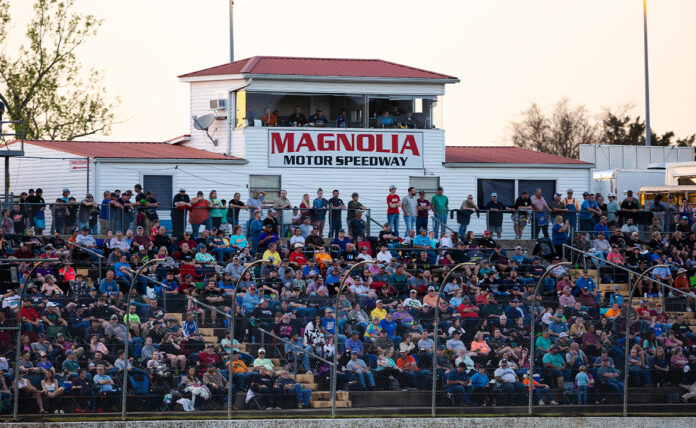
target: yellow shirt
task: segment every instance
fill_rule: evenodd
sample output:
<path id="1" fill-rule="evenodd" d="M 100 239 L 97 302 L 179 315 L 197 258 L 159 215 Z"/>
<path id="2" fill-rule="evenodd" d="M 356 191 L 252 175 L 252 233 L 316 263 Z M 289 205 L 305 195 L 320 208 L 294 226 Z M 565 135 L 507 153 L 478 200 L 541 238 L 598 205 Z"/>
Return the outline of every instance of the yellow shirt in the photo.
<path id="1" fill-rule="evenodd" d="M 274 265 L 279 265 L 281 262 L 281 258 L 278 252 L 277 251 L 273 252 L 269 251 L 271 250 L 266 250 L 263 255 L 262 258 L 263 260 L 267 260 L 272 257 Z"/>
<path id="2" fill-rule="evenodd" d="M 380 320 L 386 318 L 387 310 L 383 309 L 376 308 L 372 310 L 370 314 L 372 319 L 376 317 Z"/>

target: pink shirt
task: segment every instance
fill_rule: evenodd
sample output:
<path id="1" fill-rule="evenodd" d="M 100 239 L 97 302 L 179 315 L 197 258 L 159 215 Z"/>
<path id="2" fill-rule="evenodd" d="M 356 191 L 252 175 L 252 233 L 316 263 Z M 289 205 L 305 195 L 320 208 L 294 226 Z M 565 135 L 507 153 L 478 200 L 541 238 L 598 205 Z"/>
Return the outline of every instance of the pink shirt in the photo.
<path id="1" fill-rule="evenodd" d="M 532 195 L 530 199 L 531 203 L 533 207 L 536 212 L 541 212 L 545 210 L 549 210 L 549 208 L 543 196 L 539 197 L 535 196 L 537 195 Z"/>

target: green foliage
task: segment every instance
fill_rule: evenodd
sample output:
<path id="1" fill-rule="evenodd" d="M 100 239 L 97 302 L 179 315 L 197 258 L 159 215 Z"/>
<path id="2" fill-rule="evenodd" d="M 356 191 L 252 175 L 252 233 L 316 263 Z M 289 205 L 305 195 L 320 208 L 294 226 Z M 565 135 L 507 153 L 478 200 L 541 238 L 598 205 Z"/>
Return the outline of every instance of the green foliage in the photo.
<path id="1" fill-rule="evenodd" d="M 603 114 L 601 121 L 602 133 L 601 144 L 628 145 L 645 145 L 645 122 L 641 120 L 639 115 L 633 118 L 627 113 L 616 113 L 608 111 Z M 696 133 L 683 138 L 676 138 L 674 132 L 669 131 L 661 135 L 656 135 L 651 128 L 651 145 L 656 146 L 673 146 L 688 147 L 693 146 L 696 141 Z"/>
<path id="2" fill-rule="evenodd" d="M 95 35 L 102 22 L 91 15 L 82 15 L 72 12 L 73 0 L 37 0 L 33 6 L 34 16 L 28 25 L 26 33 L 27 45 L 20 46 L 15 56 L 11 56 L 3 49 L 0 53 L 0 99 L 7 105 L 7 113 L 10 120 L 23 120 L 26 139 L 61 139 L 70 140 L 100 132 L 108 135 L 115 118 L 114 110 L 119 101 L 107 99 L 105 88 L 101 86 L 102 75 L 94 69 L 90 70 L 86 79 L 80 78 L 82 67 L 76 56 L 77 49 Z M 9 0 L 0 0 L 0 44 L 6 41 L 10 21 Z"/>

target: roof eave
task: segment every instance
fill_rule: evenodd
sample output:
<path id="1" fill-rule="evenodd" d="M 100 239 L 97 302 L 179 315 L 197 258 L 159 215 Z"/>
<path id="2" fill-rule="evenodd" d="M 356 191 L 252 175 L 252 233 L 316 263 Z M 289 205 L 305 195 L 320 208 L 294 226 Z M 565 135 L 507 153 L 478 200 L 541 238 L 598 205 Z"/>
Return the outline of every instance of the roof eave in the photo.
<path id="1" fill-rule="evenodd" d="M 395 83 L 433 83 L 444 84 L 461 82 L 458 78 L 449 77 L 445 78 L 408 78 L 386 77 L 367 77 L 345 76 L 325 76 L 293 75 L 243 73 L 244 78 L 264 79 L 273 80 L 290 80 L 313 81 L 351 82 L 372 82 Z"/>
<path id="2" fill-rule="evenodd" d="M 245 75 L 241 74 L 221 74 L 217 75 L 213 75 L 191 76 L 179 76 L 179 82 L 199 82 L 212 81 L 235 80 L 240 80 L 245 78 Z"/>
<path id="3" fill-rule="evenodd" d="M 443 162 L 443 167 L 454 168 L 470 168 L 474 167 L 479 168 L 544 168 L 550 169 L 551 168 L 578 169 L 590 169 L 594 167 L 594 164 L 590 163 L 551 164 L 543 163 L 544 164 L 536 163 L 496 163 L 492 162 L 488 163 L 484 162 Z"/>
<path id="4" fill-rule="evenodd" d="M 202 159 L 180 158 L 119 158 L 95 157 L 93 161 L 100 163 L 145 163 L 164 164 L 168 163 L 185 164 L 218 164 L 222 163 L 232 165 L 243 165 L 248 164 L 247 160 L 238 158 L 220 159 Z"/>

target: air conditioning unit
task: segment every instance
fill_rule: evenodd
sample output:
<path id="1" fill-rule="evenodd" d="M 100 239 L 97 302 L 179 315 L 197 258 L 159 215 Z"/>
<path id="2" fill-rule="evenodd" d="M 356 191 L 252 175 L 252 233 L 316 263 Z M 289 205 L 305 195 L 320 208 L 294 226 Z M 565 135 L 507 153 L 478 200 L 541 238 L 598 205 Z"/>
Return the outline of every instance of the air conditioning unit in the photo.
<path id="1" fill-rule="evenodd" d="M 216 99 L 211 99 L 210 102 L 210 108 L 214 110 L 222 110 L 227 109 L 227 99 L 223 98 L 218 98 Z"/>

